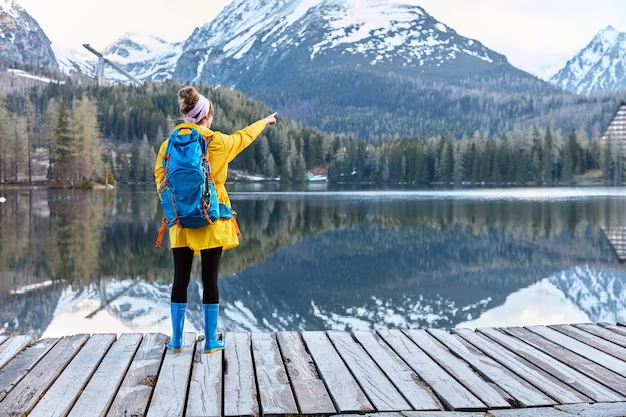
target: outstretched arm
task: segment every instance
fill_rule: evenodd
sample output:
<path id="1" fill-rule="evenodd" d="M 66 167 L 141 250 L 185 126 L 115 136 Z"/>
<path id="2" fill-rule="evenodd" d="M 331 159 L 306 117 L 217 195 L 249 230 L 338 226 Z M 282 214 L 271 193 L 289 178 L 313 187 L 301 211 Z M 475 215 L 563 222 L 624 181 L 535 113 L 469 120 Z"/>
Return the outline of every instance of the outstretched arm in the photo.
<path id="1" fill-rule="evenodd" d="M 224 142 L 227 155 L 227 161 L 230 162 L 256 139 L 264 129 L 266 125 L 271 125 L 276 124 L 275 113 L 263 119 L 258 121 L 244 129 L 238 131 L 231 135 L 224 135 Z"/>

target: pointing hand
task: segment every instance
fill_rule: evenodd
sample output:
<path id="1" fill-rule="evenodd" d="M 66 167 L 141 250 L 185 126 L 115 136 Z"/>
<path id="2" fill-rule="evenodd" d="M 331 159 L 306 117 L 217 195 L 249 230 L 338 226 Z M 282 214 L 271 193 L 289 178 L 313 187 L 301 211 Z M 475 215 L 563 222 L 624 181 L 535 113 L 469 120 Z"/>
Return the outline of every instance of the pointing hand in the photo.
<path id="1" fill-rule="evenodd" d="M 276 124 L 276 119 L 275 117 L 277 113 L 275 111 L 274 113 L 270 115 L 263 119 L 262 119 L 266 124 L 267 125 L 272 125 Z"/>

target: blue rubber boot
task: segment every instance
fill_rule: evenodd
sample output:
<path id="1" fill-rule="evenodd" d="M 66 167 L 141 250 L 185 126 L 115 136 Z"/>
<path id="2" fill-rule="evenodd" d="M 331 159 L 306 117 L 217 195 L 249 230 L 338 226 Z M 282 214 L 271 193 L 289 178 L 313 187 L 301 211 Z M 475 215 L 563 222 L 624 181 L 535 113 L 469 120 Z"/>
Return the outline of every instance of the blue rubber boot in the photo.
<path id="1" fill-rule="evenodd" d="M 171 306 L 172 334 L 171 340 L 167 347 L 174 353 L 179 353 L 182 351 L 183 343 L 183 333 L 185 316 L 187 304 L 185 303 L 173 303 L 172 301 Z"/>
<path id="2" fill-rule="evenodd" d="M 204 317 L 205 323 L 205 344 L 204 353 L 210 354 L 224 349 L 224 342 L 218 339 L 216 334 L 219 312 L 219 304 L 203 304 Z"/>

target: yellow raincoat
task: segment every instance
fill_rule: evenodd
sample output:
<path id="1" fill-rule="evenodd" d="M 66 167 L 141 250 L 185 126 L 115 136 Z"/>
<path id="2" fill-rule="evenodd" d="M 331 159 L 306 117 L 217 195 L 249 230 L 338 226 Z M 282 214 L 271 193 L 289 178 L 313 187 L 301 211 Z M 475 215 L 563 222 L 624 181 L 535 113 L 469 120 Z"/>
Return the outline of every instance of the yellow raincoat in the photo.
<path id="1" fill-rule="evenodd" d="M 266 125 L 264 121 L 260 120 L 246 128 L 238 131 L 231 135 L 222 134 L 191 123 L 180 124 L 175 128 L 194 127 L 205 137 L 212 136 L 212 140 L 208 148 L 209 158 L 212 171 L 212 175 L 218 198 L 219 204 L 225 204 L 231 207 L 231 203 L 224 184 L 227 178 L 228 163 L 253 142 L 264 129 Z M 219 219 L 212 225 L 208 225 L 198 229 L 182 228 L 176 225 L 169 227 L 171 248 L 186 247 L 192 248 L 197 257 L 201 250 L 220 247 L 227 250 L 239 245 L 236 223 L 233 219 Z M 157 189 L 164 178 L 165 174 L 162 162 L 169 140 L 165 140 L 161 146 L 155 163 L 155 178 Z"/>

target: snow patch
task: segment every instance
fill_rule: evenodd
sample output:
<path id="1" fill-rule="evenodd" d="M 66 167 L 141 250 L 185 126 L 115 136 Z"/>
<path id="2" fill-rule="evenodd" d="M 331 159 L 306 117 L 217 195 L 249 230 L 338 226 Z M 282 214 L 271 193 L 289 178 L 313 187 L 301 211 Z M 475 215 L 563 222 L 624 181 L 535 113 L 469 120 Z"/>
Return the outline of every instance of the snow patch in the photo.
<path id="1" fill-rule="evenodd" d="M 16 69 L 8 69 L 8 72 L 16 76 L 18 76 L 24 78 L 31 79 L 39 81 L 46 83 L 65 84 L 65 82 L 63 81 L 56 80 L 45 77 L 38 76 L 30 74 L 22 70 Z"/>
<path id="2" fill-rule="evenodd" d="M 11 291 L 12 296 L 13 295 L 24 294 L 31 291 L 41 288 L 47 287 L 53 285 L 53 281 L 49 280 L 43 282 L 34 284 L 28 285 L 23 286 Z M 2 202 L 1 198 L 0 202 Z"/>

